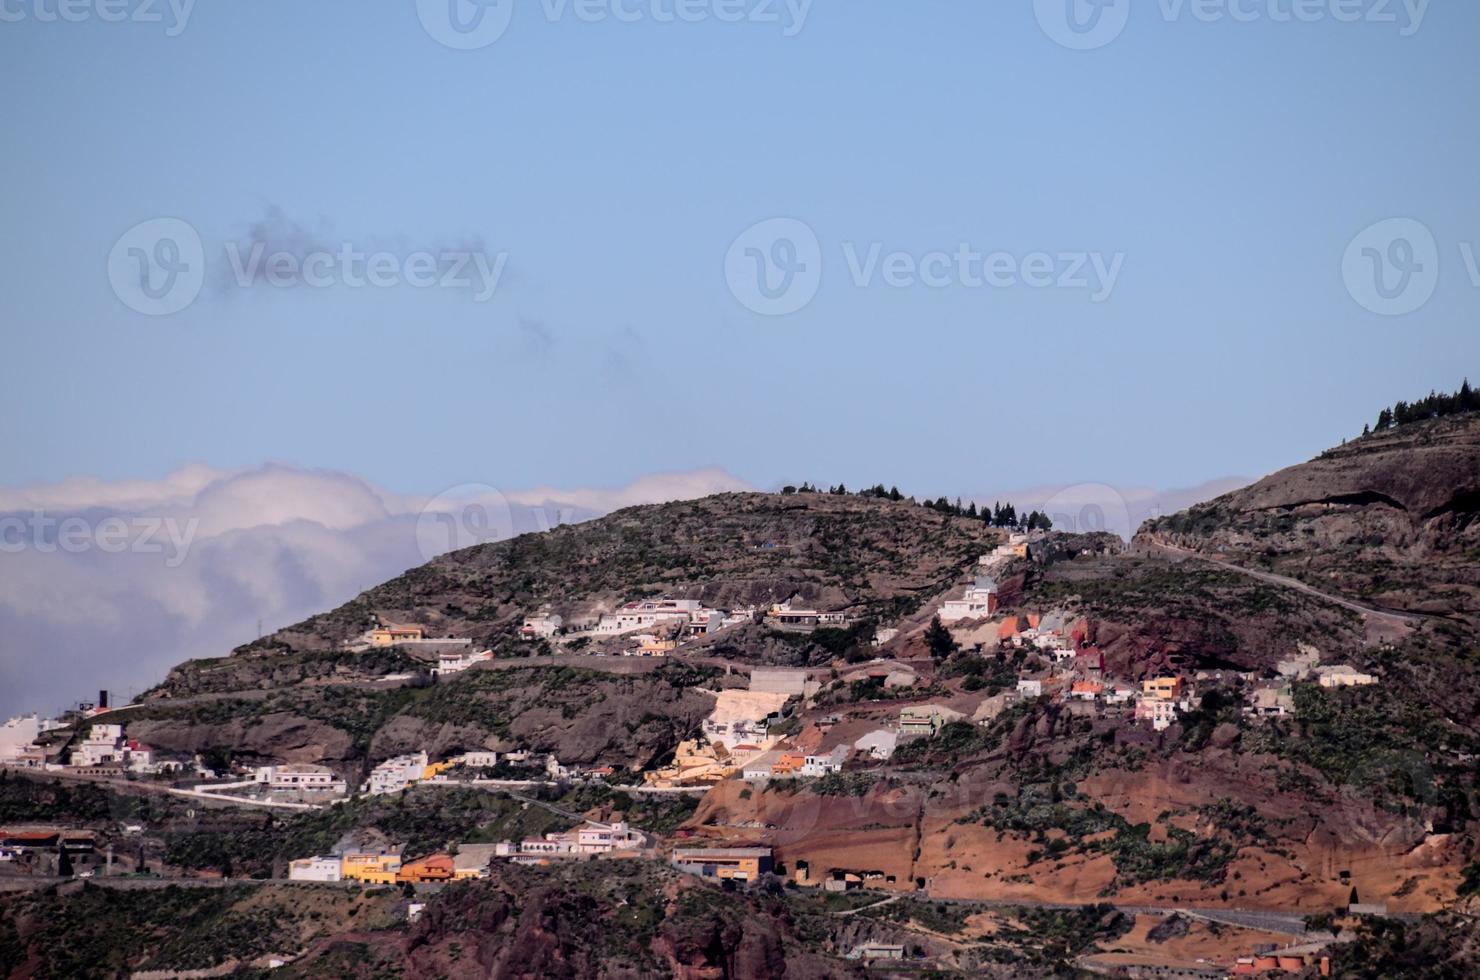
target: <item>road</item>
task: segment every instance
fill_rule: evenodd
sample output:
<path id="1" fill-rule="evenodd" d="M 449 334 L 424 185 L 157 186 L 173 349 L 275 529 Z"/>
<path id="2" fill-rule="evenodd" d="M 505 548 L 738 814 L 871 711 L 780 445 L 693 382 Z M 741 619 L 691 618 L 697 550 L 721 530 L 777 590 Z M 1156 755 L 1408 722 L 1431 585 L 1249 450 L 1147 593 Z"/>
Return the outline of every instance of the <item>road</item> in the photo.
<path id="1" fill-rule="evenodd" d="M 1167 916 L 1173 914 L 1216 921 L 1235 926 L 1291 935 L 1305 935 L 1304 913 L 1275 909 L 1201 908 L 1174 906 L 1135 905 L 1110 903 L 1116 910 L 1129 915 Z M 980 899 L 946 898 L 931 895 L 927 892 L 901 892 L 878 889 L 863 889 L 870 894 L 937 904 L 956 905 L 990 909 L 1027 908 L 1066 911 L 1082 908 L 1084 903 L 1039 902 L 1017 899 Z M 860 912 L 886 904 L 882 902 L 852 911 Z"/>
<path id="2" fill-rule="evenodd" d="M 1169 544 L 1157 542 L 1146 546 L 1148 551 L 1182 559 L 1196 560 L 1270 584 L 1286 588 L 1341 607 L 1370 619 L 1393 626 L 1416 628 L 1427 619 L 1438 618 L 1421 614 L 1407 613 L 1364 604 L 1344 597 L 1323 591 L 1297 579 L 1236 564 L 1225 559 L 1211 556 Z"/>

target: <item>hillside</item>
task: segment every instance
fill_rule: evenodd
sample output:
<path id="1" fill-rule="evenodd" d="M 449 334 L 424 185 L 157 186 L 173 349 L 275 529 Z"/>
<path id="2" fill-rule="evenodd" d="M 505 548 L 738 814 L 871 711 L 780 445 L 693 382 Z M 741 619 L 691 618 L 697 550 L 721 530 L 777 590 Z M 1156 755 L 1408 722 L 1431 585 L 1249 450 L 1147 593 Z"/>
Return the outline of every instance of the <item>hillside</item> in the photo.
<path id="1" fill-rule="evenodd" d="M 532 971 L 620 976 L 850 975 L 844 954 L 861 940 L 906 941 L 935 967 L 1012 976 L 1071 969 L 1078 956 L 1150 956 L 1165 965 L 1246 950 L 1359 900 L 1413 916 L 1440 913 L 1480 886 L 1477 578 L 1480 420 L 1467 416 L 1413 422 L 1368 436 L 1185 513 L 1147 523 L 1128 548 L 1102 535 L 1037 535 L 993 566 L 1000 606 L 990 619 L 931 625 L 1004 537 L 999 529 L 907 502 L 837 494 L 735 494 L 620 512 L 598 521 L 450 554 L 226 657 L 182 664 L 139 705 L 113 713 L 131 735 L 169 753 L 199 753 L 217 765 L 322 761 L 357 783 L 372 763 L 418 749 L 439 760 L 473 749 L 524 749 L 619 773 L 529 788 L 538 800 L 493 786 L 429 787 L 307 812 L 178 828 L 178 813 L 149 823 L 158 866 L 181 873 L 277 875 L 287 857 L 323 851 L 353 831 L 423 854 L 464 842 L 512 839 L 587 820 L 629 820 L 660 838 L 632 875 L 599 875 L 599 866 L 497 867 L 492 880 L 446 890 L 414 928 L 333 928 L 300 944 L 297 974 L 527 975 Z M 736 778 L 650 797 L 622 785 L 665 765 L 712 711 L 716 691 L 746 686 L 754 666 L 805 665 L 820 688 L 772 731 L 808 748 L 902 726 L 904 709 L 940 710 L 940 722 L 879 760 L 856 752 L 840 771 L 814 778 Z M 716 606 L 767 606 L 795 595 L 817 609 L 848 613 L 851 625 L 807 633 L 752 619 L 653 659 L 612 656 L 583 633 L 530 644 L 512 636 L 524 617 L 545 606 L 576 623 L 645 596 L 694 597 Z M 779 875 L 727 896 L 653 864 L 679 842 L 772 847 Z M 432 681 L 414 647 L 349 651 L 344 645 L 376 620 L 422 625 L 433 636 L 469 636 L 497 651 L 495 659 Z M 851 920 L 848 899 L 796 888 L 798 870 L 845 876 L 902 901 Z M 1153 726 L 1142 680 L 1185 680 L 1193 692 Z M 1296 656 L 1367 678 L 1349 687 L 1277 672 Z M 1401 939 L 1378 929 L 1342 955 L 1384 962 L 1402 958 Z M 1240 927 L 1188 926 L 1186 909 L 1246 914 Z M 16 811 L 30 815 L 65 792 L 17 792 Z M 1257 691 L 1283 699 L 1272 713 L 1252 711 Z M 1067 696 L 1071 685 L 1103 683 L 1084 700 Z M 875 626 L 897 628 L 897 637 L 874 647 Z M 1029 625 L 1061 622 L 1056 639 Z M 66 911 L 26 906 L 40 920 Z M 1434 919 L 1413 933 L 1430 943 Z"/>
<path id="2" fill-rule="evenodd" d="M 471 749 L 528 747 L 576 763 L 647 766 L 673 749 L 712 707 L 712 700 L 688 690 L 697 683 L 718 684 L 716 667 L 569 657 L 558 671 L 519 658 L 535 651 L 512 637 L 525 616 L 547 606 L 572 622 L 644 597 L 698 598 L 715 605 L 765 607 L 795 595 L 822 609 L 846 612 L 864 622 L 891 622 L 916 610 L 951 585 L 1003 535 L 980 521 L 949 517 L 913 503 L 807 492 L 798 495 L 728 494 L 692 501 L 627 509 L 595 521 L 454 552 L 368 591 L 345 605 L 241 648 L 231 657 L 182 663 L 134 709 L 119 714 L 132 735 L 162 749 L 255 761 L 324 762 L 353 776 L 375 761 L 422 746 L 437 756 Z M 346 653 L 341 646 L 380 619 L 425 626 L 429 636 L 460 635 L 498 649 L 496 663 L 435 686 L 379 683 L 387 673 L 425 670 L 426 661 L 403 649 Z M 834 654 L 816 642 L 756 626 L 728 630 L 712 652 L 730 662 L 826 663 Z"/>
<path id="3" fill-rule="evenodd" d="M 1137 535 L 1138 544 L 1170 546 L 1295 578 L 1327 591 L 1385 609 L 1446 619 L 1476 629 L 1480 623 L 1480 413 L 1423 421 L 1373 433 L 1185 512 L 1150 522 Z"/>

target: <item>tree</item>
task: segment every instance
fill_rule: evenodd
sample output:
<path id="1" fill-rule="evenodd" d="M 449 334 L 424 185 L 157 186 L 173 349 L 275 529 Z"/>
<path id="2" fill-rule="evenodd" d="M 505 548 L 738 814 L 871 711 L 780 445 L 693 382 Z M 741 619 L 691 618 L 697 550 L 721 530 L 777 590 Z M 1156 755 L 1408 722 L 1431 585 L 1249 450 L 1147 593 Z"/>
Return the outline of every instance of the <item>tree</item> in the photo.
<path id="1" fill-rule="evenodd" d="M 925 640 L 933 658 L 938 659 L 943 659 L 955 653 L 959 647 L 950 632 L 943 624 L 937 614 L 932 620 L 925 634 Z"/>

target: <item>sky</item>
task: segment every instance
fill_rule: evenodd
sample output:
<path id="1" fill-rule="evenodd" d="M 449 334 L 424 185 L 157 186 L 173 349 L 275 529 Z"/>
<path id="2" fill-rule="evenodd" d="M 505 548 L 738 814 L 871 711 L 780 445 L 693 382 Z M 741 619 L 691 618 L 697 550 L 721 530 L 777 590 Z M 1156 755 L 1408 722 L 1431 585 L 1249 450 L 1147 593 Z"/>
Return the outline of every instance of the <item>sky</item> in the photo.
<path id="1" fill-rule="evenodd" d="M 7 382 L 0 390 L 1 484 L 22 485 L 74 476 L 155 480 L 186 461 L 232 469 L 272 461 L 351 472 L 405 494 L 476 480 L 500 487 L 621 485 L 649 473 L 718 466 L 759 487 L 800 480 L 895 483 L 921 495 L 1070 480 L 1171 486 L 1280 468 L 1355 433 L 1384 403 L 1457 383 L 1480 352 L 1479 299 L 1459 249 L 1480 236 L 1474 93 L 1480 89 L 1480 8 L 1458 0 L 1433 0 L 1415 29 L 1403 3 L 1360 3 L 1361 21 L 1276 19 L 1294 0 L 1239 0 L 1255 21 L 1202 20 L 1173 0 L 1130 2 L 1123 31 L 1094 51 L 1062 47 L 1039 22 L 1055 3 L 814 2 L 803 16 L 775 0 L 692 0 L 690 22 L 662 20 L 676 0 L 519 1 L 501 38 L 473 51 L 445 47 L 421 21 L 448 16 L 448 3 L 259 2 L 193 5 L 183 24 L 168 4 L 123 0 L 124 22 L 109 22 L 86 0 L 77 23 L 50 18 L 57 0 L 5 0 L 0 63 L 7 90 L 0 253 Z M 273 286 L 232 280 L 230 244 L 244 257 L 253 241 L 410 254 L 475 247 L 507 258 L 494 296 L 480 301 L 470 287 Z M 880 254 L 946 252 L 1123 256 L 1113 290 L 1027 286 L 909 285 L 852 275 L 877 242 Z M 1439 287 L 1421 310 L 1395 318 L 1365 310 L 1343 285 L 1343 251 L 1365 227 L 1401 215 L 1431 228 L 1441 255 Z M 110 252 L 131 227 L 163 217 L 184 220 L 202 238 L 206 285 L 187 309 L 159 317 L 134 311 L 110 284 Z M 729 285 L 726 252 L 753 224 L 779 216 L 803 222 L 819 239 L 822 282 L 805 308 L 779 317 L 753 312 Z"/>
<path id="2" fill-rule="evenodd" d="M 202 633 L 203 605 L 160 600 L 147 645 L 158 664 L 239 642 L 246 623 L 336 601 L 417 560 L 421 547 L 404 535 L 370 562 L 355 529 L 412 519 L 426 501 L 465 485 L 592 514 L 617 504 L 724 487 L 886 482 L 923 497 L 1083 485 L 1125 488 L 1134 505 L 1263 475 L 1357 434 L 1384 404 L 1455 386 L 1480 359 L 1480 185 L 1476 185 L 1479 6 L 1466 0 L 1042 0 L 968 4 L 929 0 L 609 0 L 188 3 L 174 0 L 0 0 L 0 74 L 8 94 L 0 136 L 0 332 L 7 368 L 0 390 L 0 484 L 17 512 L 38 502 L 65 516 L 197 514 L 223 486 L 247 495 L 215 536 L 271 529 L 261 578 L 228 590 L 216 565 L 196 570 L 227 622 Z M 41 645 L 89 658 L 136 597 L 77 557 L 3 553 L 0 577 L 33 586 L 0 641 L 0 666 Z M 320 512 L 323 487 L 353 486 L 383 502 L 352 520 Z"/>

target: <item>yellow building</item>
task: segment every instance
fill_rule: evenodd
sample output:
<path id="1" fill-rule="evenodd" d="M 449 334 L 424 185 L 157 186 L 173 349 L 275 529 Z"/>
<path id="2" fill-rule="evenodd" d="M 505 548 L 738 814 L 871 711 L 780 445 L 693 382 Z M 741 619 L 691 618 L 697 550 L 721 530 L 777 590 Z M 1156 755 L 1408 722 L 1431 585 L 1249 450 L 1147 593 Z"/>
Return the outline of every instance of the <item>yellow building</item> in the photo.
<path id="1" fill-rule="evenodd" d="M 429 780 L 448 771 L 457 764 L 450 760 L 441 762 L 431 763 L 424 767 L 422 779 Z"/>
<path id="2" fill-rule="evenodd" d="M 685 740 L 677 747 L 674 760 L 670 765 L 661 769 L 645 773 L 644 778 L 649 784 L 662 788 L 667 788 L 719 782 L 734 774 L 739 768 L 726 749 L 694 740 Z"/>
<path id="3" fill-rule="evenodd" d="M 1162 677 L 1143 681 L 1143 696 L 1159 700 L 1173 700 L 1182 694 L 1184 682 L 1182 677 Z"/>
<path id="4" fill-rule="evenodd" d="M 369 635 L 369 642 L 372 647 L 390 647 L 406 641 L 420 641 L 425 637 L 422 628 L 418 626 L 393 626 L 391 627 L 382 627 L 372 630 Z"/>
<path id="5" fill-rule="evenodd" d="M 395 854 L 363 853 L 349 853 L 342 857 L 342 879 L 347 880 L 355 880 L 375 884 L 395 884 L 402 865 L 400 856 Z"/>
<path id="6" fill-rule="evenodd" d="M 705 877 L 753 881 L 773 869 L 772 849 L 768 847 L 737 847 L 733 848 L 678 848 L 674 850 L 673 865 L 691 869 Z"/>

